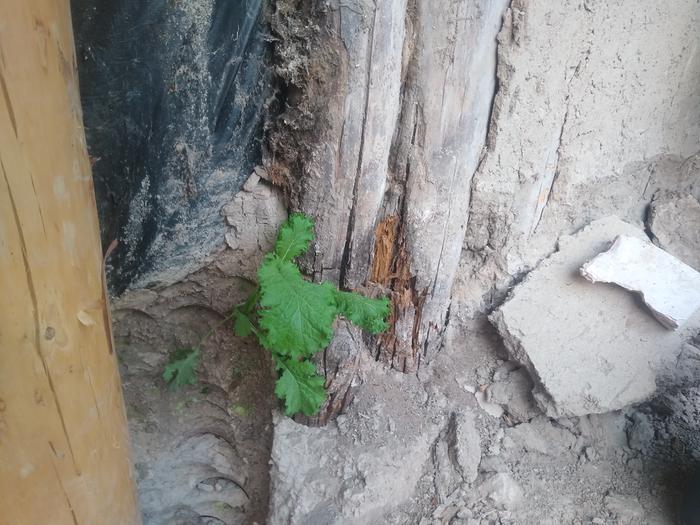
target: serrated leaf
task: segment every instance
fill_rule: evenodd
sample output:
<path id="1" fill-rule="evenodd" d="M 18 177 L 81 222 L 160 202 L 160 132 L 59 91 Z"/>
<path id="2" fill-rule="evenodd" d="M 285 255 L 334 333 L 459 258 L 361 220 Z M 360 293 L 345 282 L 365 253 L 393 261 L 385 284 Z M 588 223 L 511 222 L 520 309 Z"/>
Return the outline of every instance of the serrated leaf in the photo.
<path id="1" fill-rule="evenodd" d="M 276 383 L 275 394 L 285 401 L 285 413 L 289 416 L 300 412 L 308 416 L 316 415 L 326 398 L 324 386 L 325 379 L 317 374 L 315 366 L 310 361 L 298 361 L 294 359 L 277 358 L 276 362 L 278 369 L 282 372 Z"/>
<path id="2" fill-rule="evenodd" d="M 242 337 L 246 337 L 252 334 L 255 330 L 253 325 L 250 319 L 247 315 L 242 312 L 237 310 L 234 315 L 234 332 L 236 336 Z"/>
<path id="3" fill-rule="evenodd" d="M 314 222 L 307 216 L 300 213 L 295 213 L 290 215 L 288 219 L 280 228 L 275 246 L 275 253 L 282 261 L 290 261 L 306 251 L 314 236 Z"/>
<path id="4" fill-rule="evenodd" d="M 349 320 L 356 325 L 374 334 L 380 333 L 384 331 L 388 328 L 387 318 L 390 310 L 390 305 L 389 301 L 386 297 L 377 299 L 368 298 L 353 292 L 344 292 L 335 290 L 336 302 L 338 313 Z"/>
<path id="5" fill-rule="evenodd" d="M 177 387 L 196 384 L 197 380 L 197 375 L 196 370 L 198 365 L 199 353 L 199 349 L 180 349 L 172 354 L 170 362 L 165 367 L 162 376 L 165 382 Z"/>
<path id="6" fill-rule="evenodd" d="M 268 256 L 258 271 L 261 294 L 259 316 L 260 340 L 263 346 L 274 353 L 293 357 L 308 356 L 326 347 L 331 341 L 333 334 L 332 325 L 336 315 L 334 288 L 328 283 L 317 284 L 308 282 L 303 279 L 296 265 L 273 256 Z"/>

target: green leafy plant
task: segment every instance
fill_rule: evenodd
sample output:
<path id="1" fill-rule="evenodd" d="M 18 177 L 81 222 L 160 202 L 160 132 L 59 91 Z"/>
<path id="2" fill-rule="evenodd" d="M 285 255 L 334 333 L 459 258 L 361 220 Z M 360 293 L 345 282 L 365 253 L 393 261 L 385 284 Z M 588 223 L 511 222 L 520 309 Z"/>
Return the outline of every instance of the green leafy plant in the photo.
<path id="1" fill-rule="evenodd" d="M 317 374 L 315 365 L 308 359 L 331 344 L 333 334 L 333 323 L 339 315 L 373 334 L 381 333 L 388 328 L 389 302 L 387 298 L 372 299 L 353 292 L 340 291 L 328 283 L 313 283 L 304 279 L 294 259 L 306 252 L 314 237 L 312 220 L 304 214 L 297 213 L 290 216 L 280 229 L 274 250 L 266 255 L 258 271 L 258 284 L 244 303 L 237 305 L 225 321 L 232 319 L 235 333 L 240 336 L 255 335 L 263 347 L 270 351 L 278 376 L 275 388 L 276 395 L 285 402 L 285 411 L 288 416 L 300 412 L 306 415 L 316 415 L 326 398 L 323 377 Z M 200 345 L 186 353 L 174 355 L 163 374 L 165 380 L 177 386 L 194 383 Z M 210 335 L 216 326 L 202 341 Z"/>
<path id="2" fill-rule="evenodd" d="M 196 384 L 196 369 L 200 353 L 199 348 L 194 349 L 179 349 L 173 352 L 170 358 L 170 362 L 166 365 L 163 373 L 163 377 L 165 381 L 178 387 L 188 385 Z"/>

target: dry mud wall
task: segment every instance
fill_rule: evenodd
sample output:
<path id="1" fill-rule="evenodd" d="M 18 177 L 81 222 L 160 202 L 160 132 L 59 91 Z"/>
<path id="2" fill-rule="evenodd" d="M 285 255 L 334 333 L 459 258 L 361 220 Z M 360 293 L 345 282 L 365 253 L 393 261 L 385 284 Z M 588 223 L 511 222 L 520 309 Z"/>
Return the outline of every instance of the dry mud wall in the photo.
<path id="1" fill-rule="evenodd" d="M 553 250 L 558 236 L 575 231 L 595 219 L 614 214 L 635 224 L 644 220 L 654 194 L 661 189 L 700 196 L 698 161 L 700 146 L 700 33 L 697 26 L 700 10 L 696 2 L 600 2 L 594 1 L 543 3 L 514 0 L 505 16 L 498 46 L 498 84 L 485 152 L 472 184 L 472 198 L 456 295 L 472 312 L 493 306 L 510 284 Z"/>

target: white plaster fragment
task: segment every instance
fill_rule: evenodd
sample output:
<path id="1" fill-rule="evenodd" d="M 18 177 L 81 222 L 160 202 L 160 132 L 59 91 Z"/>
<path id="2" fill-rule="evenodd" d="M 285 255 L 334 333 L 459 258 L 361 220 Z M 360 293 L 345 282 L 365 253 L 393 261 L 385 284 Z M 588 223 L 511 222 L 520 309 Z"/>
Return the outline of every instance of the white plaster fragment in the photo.
<path id="1" fill-rule="evenodd" d="M 700 273 L 667 252 L 642 239 L 622 235 L 617 237 L 609 251 L 600 254 L 582 266 L 581 273 L 586 279 L 592 282 L 614 283 L 628 290 L 639 294 L 656 319 L 667 328 L 676 329 L 692 316 L 694 312 L 700 308 Z"/>

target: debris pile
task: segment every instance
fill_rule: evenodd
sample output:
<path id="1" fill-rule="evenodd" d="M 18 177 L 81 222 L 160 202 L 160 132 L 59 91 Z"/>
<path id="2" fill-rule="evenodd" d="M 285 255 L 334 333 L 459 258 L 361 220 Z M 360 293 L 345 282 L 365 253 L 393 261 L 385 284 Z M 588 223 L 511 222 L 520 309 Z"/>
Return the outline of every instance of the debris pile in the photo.
<path id="1" fill-rule="evenodd" d="M 439 358 L 422 368 L 417 376 L 390 372 L 361 352 L 357 383 L 363 383 L 343 415 L 323 428 L 310 428 L 277 416 L 272 454 L 270 519 L 275 523 L 371 523 L 435 525 L 465 525 L 541 523 L 668 523 L 669 510 L 659 505 L 658 481 L 667 468 L 669 443 L 691 442 L 696 432 L 681 425 L 692 417 L 671 406 L 666 417 L 653 413 L 643 401 L 677 398 L 658 396 L 657 387 L 670 379 L 691 398 L 700 374 L 700 312 L 692 314 L 700 304 L 699 273 L 649 241 L 644 231 L 613 216 L 595 221 L 576 234 L 560 238 L 557 251 L 534 268 L 486 320 L 473 319 L 468 327 L 456 323 Z M 652 458 L 661 458 L 653 478 L 646 470 Z M 686 472 L 673 463 L 676 472 Z"/>

